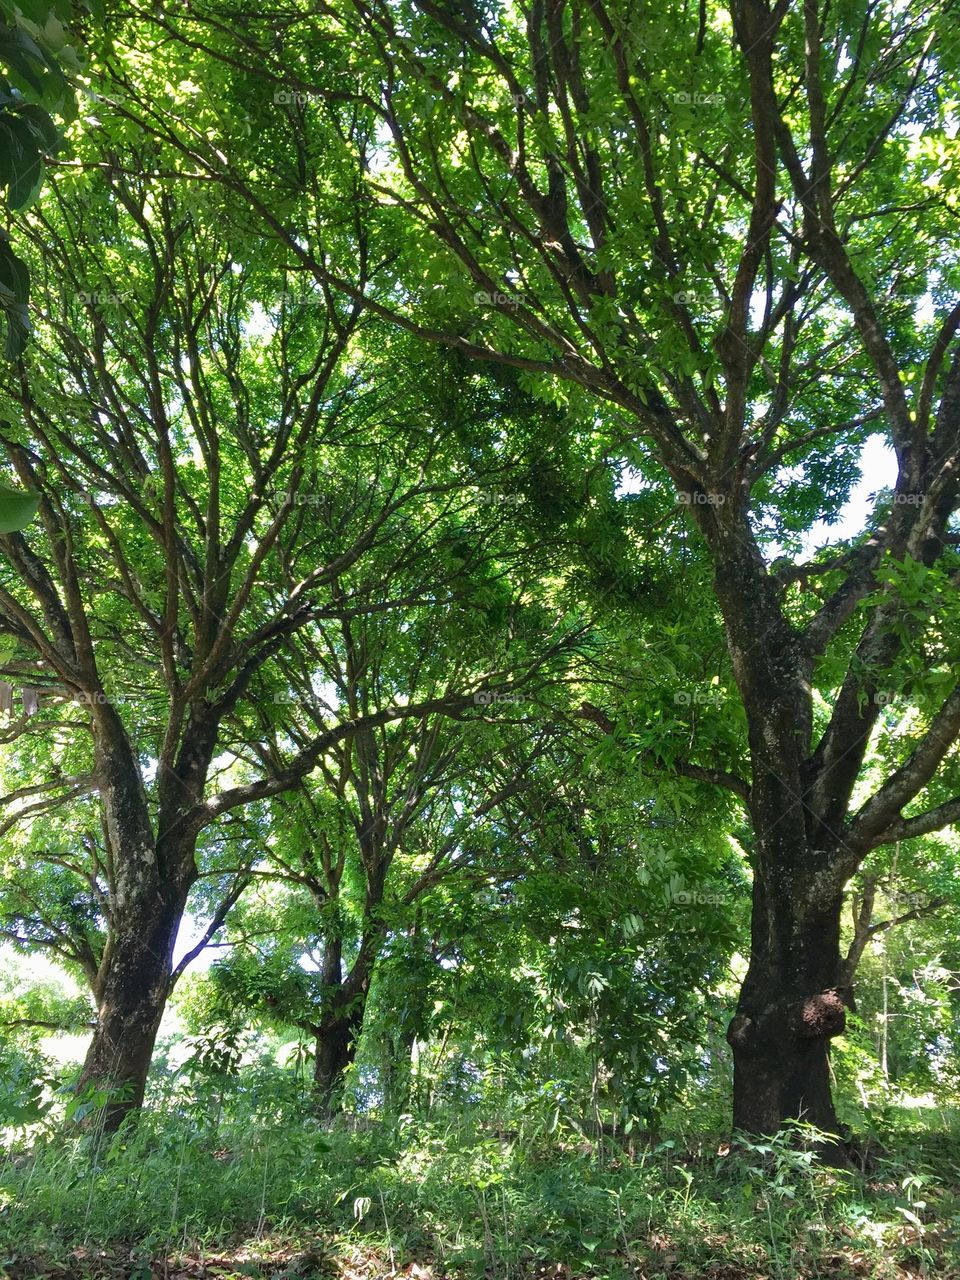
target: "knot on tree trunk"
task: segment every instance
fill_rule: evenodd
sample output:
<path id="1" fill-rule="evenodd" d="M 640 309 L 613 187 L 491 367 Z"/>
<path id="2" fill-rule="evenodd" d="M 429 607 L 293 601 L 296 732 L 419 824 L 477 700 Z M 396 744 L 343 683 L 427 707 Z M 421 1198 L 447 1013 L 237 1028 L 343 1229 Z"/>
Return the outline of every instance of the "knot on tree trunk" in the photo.
<path id="1" fill-rule="evenodd" d="M 824 1039 L 838 1035 L 844 1030 L 846 1012 L 844 1002 L 839 992 L 835 990 L 828 990 L 807 998 L 801 1004 L 798 1012 L 799 1034 L 803 1039 Z"/>
<path id="2" fill-rule="evenodd" d="M 753 1024 L 752 1019 L 743 1013 L 737 1013 L 732 1019 L 727 1029 L 726 1036 L 729 1045 L 735 1049 L 745 1049 L 750 1041 L 750 1031 Z"/>

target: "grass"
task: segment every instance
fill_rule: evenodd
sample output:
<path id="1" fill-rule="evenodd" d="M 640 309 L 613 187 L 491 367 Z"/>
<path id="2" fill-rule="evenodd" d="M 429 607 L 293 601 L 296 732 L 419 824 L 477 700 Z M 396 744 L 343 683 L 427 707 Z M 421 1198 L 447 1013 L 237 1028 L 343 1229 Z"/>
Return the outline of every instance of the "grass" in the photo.
<path id="1" fill-rule="evenodd" d="M 898 1132 L 895 1156 L 880 1154 L 867 1174 L 823 1168 L 809 1151 L 783 1141 L 731 1148 L 717 1137 L 667 1140 L 635 1152 L 632 1159 L 617 1147 L 587 1151 L 561 1139 L 525 1143 L 498 1140 L 464 1122 L 382 1125 L 353 1131 L 346 1122 L 326 1132 L 314 1123 L 259 1116 L 218 1119 L 216 1129 L 182 1113 L 147 1113 L 138 1128 L 109 1143 L 96 1133 L 70 1138 L 52 1135 L 7 1156 L 0 1171 L 0 1273 L 15 1278 L 34 1276 L 272 1276 L 480 1278 L 686 1278 L 799 1280 L 804 1277 L 960 1277 L 960 1145 L 955 1134 Z"/>

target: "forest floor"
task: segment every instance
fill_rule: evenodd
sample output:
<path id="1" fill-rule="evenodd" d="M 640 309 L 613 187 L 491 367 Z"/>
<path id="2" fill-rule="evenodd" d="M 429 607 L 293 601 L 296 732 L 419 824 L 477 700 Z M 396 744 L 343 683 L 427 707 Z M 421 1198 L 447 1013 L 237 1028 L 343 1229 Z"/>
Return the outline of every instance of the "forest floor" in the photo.
<path id="1" fill-rule="evenodd" d="M 670 1138 L 631 1152 L 542 1139 L 508 1141 L 452 1127 L 328 1132 L 300 1124 L 210 1133 L 165 1119 L 109 1144 L 52 1138 L 8 1158 L 0 1169 L 0 1276 L 7 1280 L 241 1280 L 493 1280 L 913 1280 L 922 1276 L 960 1280 L 960 1143 L 950 1133 L 898 1134 L 896 1147 L 877 1148 L 866 1173 L 822 1168 L 809 1152 L 773 1142 L 733 1150 L 718 1137 Z"/>
<path id="2" fill-rule="evenodd" d="M 628 1254 L 609 1254 L 588 1268 L 533 1257 L 515 1267 L 490 1264 L 481 1271 L 450 1270 L 435 1261 L 401 1261 L 384 1248 L 374 1249 L 327 1242 L 304 1250 L 269 1239 L 223 1252 L 213 1249 L 172 1253 L 145 1261 L 137 1250 L 81 1248 L 55 1262 L 49 1258 L 27 1258 L 7 1264 L 0 1274 L 13 1280 L 190 1280 L 376 1280 L 461 1280 L 465 1276 L 481 1275 L 499 1280 L 676 1280 L 846 1280 L 955 1280 L 960 1276 L 960 1266 L 947 1263 L 928 1242 L 925 1250 L 917 1245 L 915 1259 L 886 1259 L 852 1248 L 802 1257 L 794 1253 L 782 1267 L 773 1262 L 734 1263 L 719 1261 L 702 1264 L 684 1263 L 664 1238 L 654 1238 L 644 1257 L 636 1247 Z"/>

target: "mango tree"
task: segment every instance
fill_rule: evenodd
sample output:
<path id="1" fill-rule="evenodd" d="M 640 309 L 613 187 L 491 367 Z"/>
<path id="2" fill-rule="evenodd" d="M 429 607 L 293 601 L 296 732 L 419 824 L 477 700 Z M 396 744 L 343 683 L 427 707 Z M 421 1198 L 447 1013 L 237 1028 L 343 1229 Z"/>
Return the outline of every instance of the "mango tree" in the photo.
<path id="1" fill-rule="evenodd" d="M 960 816 L 954 748 L 960 724 L 955 635 L 960 371 L 955 168 L 949 104 L 956 100 L 960 41 L 950 4 L 844 5 L 758 0 L 641 10 L 617 0 L 453 7 L 428 0 L 341 0 L 290 20 L 276 43 L 266 18 L 248 17 L 235 39 L 219 16 L 158 16 L 160 25 L 196 37 L 206 56 L 264 94 L 294 93 L 308 132 L 302 159 L 310 169 L 309 122 L 324 108 L 343 131 L 356 164 L 359 206 L 390 265 L 362 296 L 378 315 L 465 355 L 522 370 L 531 388 L 575 407 L 652 485 L 669 491 L 710 555 L 715 609 L 747 728 L 747 750 L 702 777 L 736 795 L 749 822 L 754 905 L 750 965 L 728 1036 L 735 1062 L 734 1122 L 764 1133 L 797 1116 L 834 1131 L 828 1056 L 851 996 L 841 976 L 840 917 L 845 885 L 874 848 L 941 829 Z M 251 211 L 316 281 L 357 300 L 362 292 L 341 265 L 310 251 L 295 222 L 270 206 L 256 171 L 228 160 L 222 139 L 192 137 L 173 121 L 159 130 L 184 164 L 243 191 Z M 829 530 L 858 473 L 857 457 L 871 435 L 886 443 L 892 472 L 850 535 Z M 872 740 L 899 712 L 903 726 L 890 774 L 875 779 L 862 767 Z M 686 764 L 707 768 L 693 740 Z"/>
<path id="2" fill-rule="evenodd" d="M 339 742 L 395 720 L 474 710 L 473 690 L 438 679 L 419 701 L 397 698 L 370 710 L 336 706 L 321 709 L 296 741 L 287 736 L 275 758 L 249 758 L 238 725 L 281 661 L 320 620 L 398 607 L 389 585 L 399 558 L 412 602 L 441 609 L 459 569 L 449 560 L 445 579 L 430 543 L 466 491 L 442 426 L 420 418 L 414 387 L 396 377 L 385 398 L 349 357 L 363 343 L 361 309 L 328 293 L 292 289 L 281 262 L 261 252 L 242 260 L 221 234 L 230 209 L 188 207 L 144 177 L 143 157 L 114 158 L 110 175 L 62 187 L 25 230 L 42 249 L 31 264 L 38 287 L 36 335 L 24 363 L 0 374 L 0 392 L 23 426 L 0 428 L 3 453 L 23 485 L 41 495 L 37 531 L 1 535 L 0 616 L 6 689 L 25 699 L 9 728 L 18 745 L 5 802 L 8 851 L 22 861 L 6 930 L 19 943 L 66 949 L 88 977 L 98 1016 L 80 1081 L 111 1091 L 110 1124 L 140 1103 L 159 1022 L 175 973 L 172 960 L 178 929 L 204 860 L 229 857 L 233 814 L 298 786 Z M 218 928 L 246 879 L 223 874 L 221 901 L 209 903 L 210 930 Z M 38 868 L 47 870 L 36 896 L 27 886 Z"/>

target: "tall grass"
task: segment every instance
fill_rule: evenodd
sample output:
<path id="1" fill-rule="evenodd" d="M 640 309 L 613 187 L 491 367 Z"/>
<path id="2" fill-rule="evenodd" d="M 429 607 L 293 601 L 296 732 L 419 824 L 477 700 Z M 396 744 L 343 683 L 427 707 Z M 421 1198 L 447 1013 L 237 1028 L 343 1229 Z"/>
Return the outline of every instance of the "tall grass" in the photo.
<path id="1" fill-rule="evenodd" d="M 630 1276 L 771 1276 L 780 1280 L 842 1274 L 883 1277 L 928 1274 L 960 1276 L 958 1135 L 900 1132 L 895 1154 L 878 1154 L 867 1174 L 821 1167 L 813 1149 L 789 1137 L 731 1148 L 718 1138 L 670 1139 L 639 1149 L 631 1160 L 618 1148 L 592 1149 L 556 1134 L 550 1144 L 501 1140 L 466 1120 L 399 1121 L 354 1128 L 348 1120 L 329 1129 L 252 1105 L 235 1105 L 211 1124 L 209 1110 L 169 1107 L 144 1114 L 137 1126 L 108 1141 L 94 1130 L 77 1137 L 54 1132 L 7 1152 L 0 1174 L 0 1252 L 19 1276 L 39 1274 L 60 1263 L 77 1274 L 116 1273 L 118 1257 L 132 1268 L 190 1253 L 233 1258 L 239 1274 L 272 1274 L 294 1254 L 309 1261 L 300 1274 L 337 1275 L 337 1259 L 376 1259 L 374 1274 L 388 1275 L 416 1262 L 439 1276 L 524 1278 L 542 1267 L 568 1267 L 569 1275 L 618 1280 Z"/>

